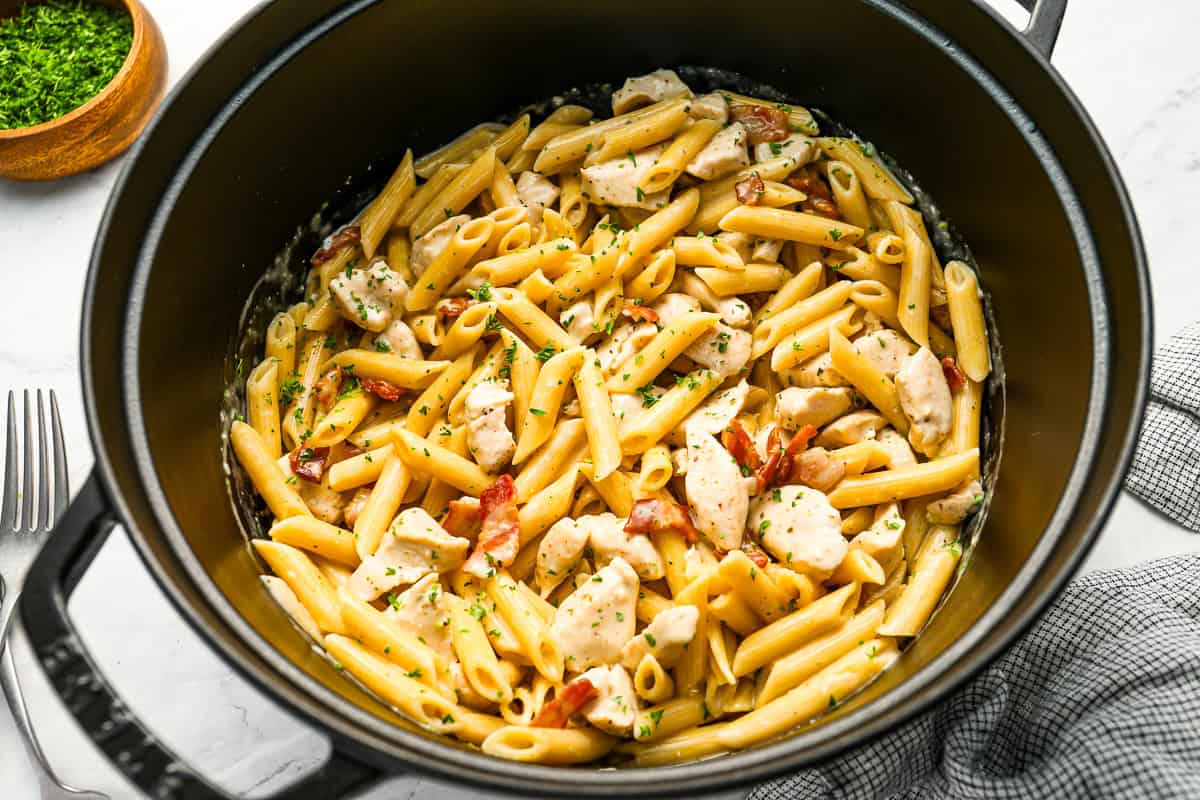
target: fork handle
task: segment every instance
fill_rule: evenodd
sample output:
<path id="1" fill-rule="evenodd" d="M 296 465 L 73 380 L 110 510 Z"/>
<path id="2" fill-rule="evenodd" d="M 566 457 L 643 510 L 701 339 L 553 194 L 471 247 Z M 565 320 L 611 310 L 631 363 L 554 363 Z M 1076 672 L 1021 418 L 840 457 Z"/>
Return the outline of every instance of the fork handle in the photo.
<path id="1" fill-rule="evenodd" d="M 119 520 L 97 475 L 93 472 L 46 543 L 31 568 L 17 609 L 37 660 L 64 705 L 113 766 L 148 796 L 161 800 L 233 800 L 234 796 L 226 793 L 193 771 L 151 733 L 114 691 L 89 654 L 67 613 L 67 601 L 102 544 Z M 329 760 L 317 770 L 267 800 L 300 800 L 304 798 L 343 798 L 380 780 L 384 774 L 333 747 Z"/>

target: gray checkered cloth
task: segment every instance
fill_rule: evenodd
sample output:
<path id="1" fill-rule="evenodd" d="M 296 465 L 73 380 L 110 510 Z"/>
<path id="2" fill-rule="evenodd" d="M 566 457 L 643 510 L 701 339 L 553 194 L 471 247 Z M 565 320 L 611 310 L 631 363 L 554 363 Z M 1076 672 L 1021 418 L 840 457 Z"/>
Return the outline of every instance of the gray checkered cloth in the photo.
<path id="1" fill-rule="evenodd" d="M 804 800 L 810 798 L 914 798 L 1042 800 L 1048 798 L 1200 798 L 1200 554 L 1156 560 L 1130 569 L 1095 572 L 1075 581 L 1028 634 L 992 666 L 946 702 L 895 732 L 831 763 L 753 789 L 747 800 Z M 1200 322 L 1185 329 L 1157 352 L 1153 371 L 1152 398 L 1127 485 L 1131 492 L 1192 530 L 1200 530 Z"/>

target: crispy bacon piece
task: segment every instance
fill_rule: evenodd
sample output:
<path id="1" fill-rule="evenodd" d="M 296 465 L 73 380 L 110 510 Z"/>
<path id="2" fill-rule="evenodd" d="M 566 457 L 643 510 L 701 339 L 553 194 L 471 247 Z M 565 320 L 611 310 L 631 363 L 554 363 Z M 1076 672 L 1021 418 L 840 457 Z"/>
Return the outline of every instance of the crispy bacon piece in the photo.
<path id="1" fill-rule="evenodd" d="M 735 418 L 721 434 L 722 445 L 729 451 L 746 475 L 754 474 L 761 468 L 761 461 L 753 441 L 742 425 Z"/>
<path id="2" fill-rule="evenodd" d="M 359 226 L 346 226 L 339 230 L 331 237 L 329 245 L 316 251 L 310 261 L 313 267 L 319 267 L 330 260 L 344 247 L 358 244 L 361 240 L 361 231 Z"/>
<path id="3" fill-rule="evenodd" d="M 447 515 L 441 524 L 446 531 L 455 536 L 473 539 L 481 519 L 481 512 L 480 503 L 473 498 L 466 498 L 459 500 L 453 500 L 449 502 Z"/>
<path id="4" fill-rule="evenodd" d="M 300 478 L 313 483 L 321 483 L 330 448 L 326 447 L 312 448 L 301 446 L 289 453 L 289 463 L 292 472 Z"/>
<path id="5" fill-rule="evenodd" d="M 648 306 L 630 303 L 625 303 L 622 309 L 622 314 L 627 317 L 636 322 L 644 322 L 657 323 L 659 320 L 659 314 L 653 309 Z"/>
<path id="6" fill-rule="evenodd" d="M 792 483 L 800 483 L 822 492 L 829 492 L 845 475 L 845 465 L 838 459 L 831 456 L 825 448 L 817 447 L 803 451 L 795 460 L 790 478 Z"/>
<path id="7" fill-rule="evenodd" d="M 439 301 L 436 307 L 437 313 L 447 317 L 457 317 L 477 302 L 475 299 L 464 296 L 458 297 L 446 298 Z"/>
<path id="8" fill-rule="evenodd" d="M 328 412 L 336 402 L 341 390 L 342 378 L 342 371 L 340 367 L 335 367 L 325 373 L 318 379 L 313 388 L 313 393 L 322 412 Z"/>
<path id="9" fill-rule="evenodd" d="M 965 386 L 966 378 L 956 363 L 955 359 L 951 356 L 944 356 L 941 361 L 942 369 L 948 384 L 952 392 L 959 392 Z"/>
<path id="10" fill-rule="evenodd" d="M 807 448 L 809 441 L 817 435 L 817 428 L 812 425 L 805 425 L 795 434 L 781 456 L 775 476 L 775 483 L 780 484 L 797 482 L 795 475 L 797 457 Z"/>
<path id="11" fill-rule="evenodd" d="M 767 458 L 756 471 L 757 483 L 756 494 L 760 494 L 768 487 L 773 485 L 783 453 L 783 449 L 779 429 L 774 427 L 768 437 L 767 446 Z"/>
<path id="12" fill-rule="evenodd" d="M 747 538 L 743 543 L 741 549 L 756 566 L 761 569 L 765 569 L 769 563 L 769 559 L 766 553 L 752 540 Z"/>
<path id="13" fill-rule="evenodd" d="M 532 727 L 555 728 L 564 728 L 570 717 L 598 696 L 600 691 L 587 679 L 580 677 L 569 683 L 558 693 L 554 699 L 546 703 L 530 723 Z"/>
<path id="14" fill-rule="evenodd" d="M 399 400 L 403 395 L 404 390 L 384 380 L 367 378 L 360 378 L 359 381 L 362 388 L 366 391 L 376 395 L 386 401 L 395 402 Z"/>
<path id="15" fill-rule="evenodd" d="M 748 144 L 754 145 L 766 142 L 784 141 L 789 136 L 789 124 L 788 115 L 780 109 L 757 105 L 742 105 L 731 108 L 730 116 L 732 121 L 741 122 L 748 130 Z"/>
<path id="16" fill-rule="evenodd" d="M 765 183 L 756 171 L 749 176 L 738 181 L 734 185 L 735 195 L 738 203 L 751 206 L 759 204 L 765 192 Z"/>
<path id="17" fill-rule="evenodd" d="M 481 528 L 475 549 L 463 567 L 464 571 L 481 578 L 494 574 L 495 570 L 509 565 L 515 560 L 519 547 L 519 522 L 514 481 L 510 475 L 505 474 L 498 477 L 494 483 L 482 492 L 479 499 L 479 508 Z"/>
<path id="18" fill-rule="evenodd" d="M 697 541 L 699 536 L 686 506 L 656 498 L 649 498 L 636 501 L 631 511 L 623 531 L 633 534 L 647 534 L 670 529 L 680 531 L 689 543 Z"/>
<path id="19" fill-rule="evenodd" d="M 833 198 L 831 189 L 816 167 L 807 164 L 793 173 L 784 180 L 790 186 L 805 193 L 807 197 L 801 204 L 801 209 L 806 212 L 816 214 L 831 219 L 841 219 L 841 214 Z"/>

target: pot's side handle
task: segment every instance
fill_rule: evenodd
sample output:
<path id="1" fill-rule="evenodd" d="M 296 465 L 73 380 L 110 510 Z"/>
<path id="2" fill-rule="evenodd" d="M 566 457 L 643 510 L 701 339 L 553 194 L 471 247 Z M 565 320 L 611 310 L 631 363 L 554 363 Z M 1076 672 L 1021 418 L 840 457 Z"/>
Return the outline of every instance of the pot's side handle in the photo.
<path id="1" fill-rule="evenodd" d="M 37 659 L 64 705 L 114 767 L 148 796 L 161 800 L 232 800 L 232 796 L 206 781 L 178 758 L 148 730 L 115 693 L 81 642 L 67 613 L 67 600 L 117 521 L 103 488 L 93 473 L 41 550 L 27 579 L 19 607 L 23 626 Z M 314 798 L 342 798 L 381 779 L 382 773 L 333 749 L 330 759 L 318 770 L 272 796 L 271 800 Z"/>
<path id="2" fill-rule="evenodd" d="M 1023 33 L 1033 46 L 1044 56 L 1049 59 L 1052 53 L 1063 22 L 1068 0 L 1018 0 L 1022 6 L 1030 12 L 1030 19 Z"/>

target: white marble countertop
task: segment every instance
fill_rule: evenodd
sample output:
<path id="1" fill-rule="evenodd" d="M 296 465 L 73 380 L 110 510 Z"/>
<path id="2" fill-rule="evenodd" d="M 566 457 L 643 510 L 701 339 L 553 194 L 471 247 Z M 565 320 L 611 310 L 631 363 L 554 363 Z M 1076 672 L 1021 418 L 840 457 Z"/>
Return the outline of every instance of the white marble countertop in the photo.
<path id="1" fill-rule="evenodd" d="M 1123 0 L 1072 0 L 1053 62 L 1090 111 L 1115 156 L 1129 186 L 1145 236 L 1153 276 L 1156 332 L 1159 341 L 1200 315 L 1190 237 L 1180 235 L 1200 213 L 1200 47 L 1200 5 L 1182 0 L 1133 3 Z M 256 796 L 282 786 L 323 759 L 328 745 L 249 687 L 203 646 L 162 596 L 122 532 L 103 549 L 71 602 L 71 613 L 98 660 L 131 707 L 196 768 L 227 789 Z M 120 160 L 92 173 L 49 184 L 19 185 L 0 182 L 0 257 L 6 277 L 0 324 L 0 388 L 47 387 L 57 390 L 63 410 L 73 486 L 79 486 L 91 468 L 92 457 L 82 412 L 77 342 L 82 284 L 92 240 L 106 199 L 120 167 Z M 20 640 L 15 649 L 34 719 L 51 759 L 68 781 L 121 798 L 134 798 L 134 789 L 99 757 L 59 705 Z M 1086 566 L 1086 570 L 1128 565 L 1154 557 L 1196 550 L 1200 541 L 1125 494 Z M 143 0 L 162 27 L 169 48 L 171 82 L 177 80 L 217 36 L 253 5 L 252 0 Z M 0 713 L 0 785 L 6 798 L 36 797 L 36 784 L 7 714 Z M 479 796 L 415 777 L 400 777 L 371 797 L 449 798 Z M 994 0 L 1012 20 L 1023 16 L 1012 0 Z"/>

